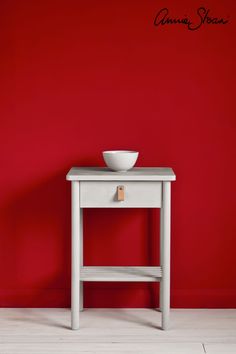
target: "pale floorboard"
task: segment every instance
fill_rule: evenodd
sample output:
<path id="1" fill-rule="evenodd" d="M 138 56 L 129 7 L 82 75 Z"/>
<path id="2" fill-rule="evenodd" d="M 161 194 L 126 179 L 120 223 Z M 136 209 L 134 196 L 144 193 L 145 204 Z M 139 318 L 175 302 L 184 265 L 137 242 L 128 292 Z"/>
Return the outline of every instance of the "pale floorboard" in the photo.
<path id="1" fill-rule="evenodd" d="M 191 354 L 236 353 L 236 310 L 189 310 L 177 309 L 171 310 L 171 325 L 169 331 L 161 331 L 160 326 L 161 314 L 158 310 L 144 309 L 85 309 L 81 314 L 81 328 L 77 331 L 70 330 L 70 309 L 6 309 L 0 309 L 0 354 L 56 353 L 65 354 L 73 353 L 86 354 L 105 353 L 114 354 L 146 354 L 172 354 L 176 353 Z"/>
<path id="2" fill-rule="evenodd" d="M 206 344 L 205 345 L 205 349 L 207 353 L 212 354 L 217 353 L 215 354 L 224 353 L 236 353 L 236 344 L 234 343 L 208 343 Z"/>

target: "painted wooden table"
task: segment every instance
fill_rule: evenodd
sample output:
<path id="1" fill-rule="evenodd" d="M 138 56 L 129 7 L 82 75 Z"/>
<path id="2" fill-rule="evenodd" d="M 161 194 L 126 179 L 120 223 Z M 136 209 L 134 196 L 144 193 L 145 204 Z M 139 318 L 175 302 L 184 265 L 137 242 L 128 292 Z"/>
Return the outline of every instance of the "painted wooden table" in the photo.
<path id="1" fill-rule="evenodd" d="M 71 181 L 72 187 L 72 273 L 71 306 L 71 323 L 72 329 L 79 329 L 79 316 L 80 312 L 83 308 L 83 281 L 129 281 L 160 282 L 160 309 L 162 312 L 162 329 L 167 329 L 169 321 L 170 299 L 170 223 L 171 201 L 171 182 L 176 179 L 174 172 L 171 168 L 134 168 L 127 172 L 112 172 L 106 168 L 88 167 L 74 167 L 67 173 L 66 180 Z M 139 267 L 83 266 L 83 208 L 160 208 L 160 266 Z"/>

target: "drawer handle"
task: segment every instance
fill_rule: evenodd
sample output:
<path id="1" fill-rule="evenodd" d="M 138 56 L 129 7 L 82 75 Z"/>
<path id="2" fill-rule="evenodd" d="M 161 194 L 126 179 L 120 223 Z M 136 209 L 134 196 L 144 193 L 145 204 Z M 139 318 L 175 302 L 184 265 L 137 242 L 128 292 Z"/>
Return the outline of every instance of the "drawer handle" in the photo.
<path id="1" fill-rule="evenodd" d="M 121 185 L 117 187 L 117 197 L 118 201 L 124 201 L 125 199 L 124 186 Z"/>

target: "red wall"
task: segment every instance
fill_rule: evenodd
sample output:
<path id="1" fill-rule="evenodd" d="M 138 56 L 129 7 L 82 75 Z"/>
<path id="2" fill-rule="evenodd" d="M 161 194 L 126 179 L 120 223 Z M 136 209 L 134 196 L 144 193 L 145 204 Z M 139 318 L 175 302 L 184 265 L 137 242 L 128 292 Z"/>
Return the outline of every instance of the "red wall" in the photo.
<path id="1" fill-rule="evenodd" d="M 20 1 L 6 0 L 0 2 L 1 86 L 1 112 L 0 235 L 0 306 L 70 306 L 70 184 L 64 180 L 70 166 L 104 165 L 100 153 L 105 149 L 136 149 L 141 152 L 137 166 L 172 166 L 178 178 L 172 189 L 172 290 L 171 303 L 173 307 L 236 307 L 236 266 L 235 262 L 236 236 L 236 175 L 235 64 L 235 35 L 236 1 L 160 1 L 154 0 L 84 1 Z M 85 210 L 85 261 L 87 265 L 154 265 L 158 256 L 157 211 L 135 210 Z M 85 284 L 85 307 L 150 307 L 158 305 L 157 286 L 146 284 Z M 203 5 L 211 10 L 213 16 L 230 16 L 228 25 L 203 25 L 198 31 L 190 31 L 182 25 L 155 27 L 153 21 L 157 11 L 166 6 L 173 15 L 196 17 L 196 9 Z"/>

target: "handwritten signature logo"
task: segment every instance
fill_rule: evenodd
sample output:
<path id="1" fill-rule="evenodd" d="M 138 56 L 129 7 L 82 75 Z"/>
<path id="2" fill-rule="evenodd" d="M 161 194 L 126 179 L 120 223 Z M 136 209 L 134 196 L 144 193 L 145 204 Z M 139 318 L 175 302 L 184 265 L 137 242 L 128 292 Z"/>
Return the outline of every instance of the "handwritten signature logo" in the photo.
<path id="1" fill-rule="evenodd" d="M 229 21 L 230 20 L 222 17 L 215 17 L 210 14 L 210 10 L 203 7 L 199 7 L 197 10 L 197 19 L 194 23 L 189 17 L 185 15 L 182 17 L 170 17 L 168 8 L 163 8 L 157 13 L 155 18 L 154 21 L 154 25 L 158 27 L 158 26 L 171 25 L 179 24 L 187 26 L 188 30 L 195 31 L 193 30 L 198 30 L 201 26 L 206 24 L 209 25 L 224 25 L 228 23 Z"/>

